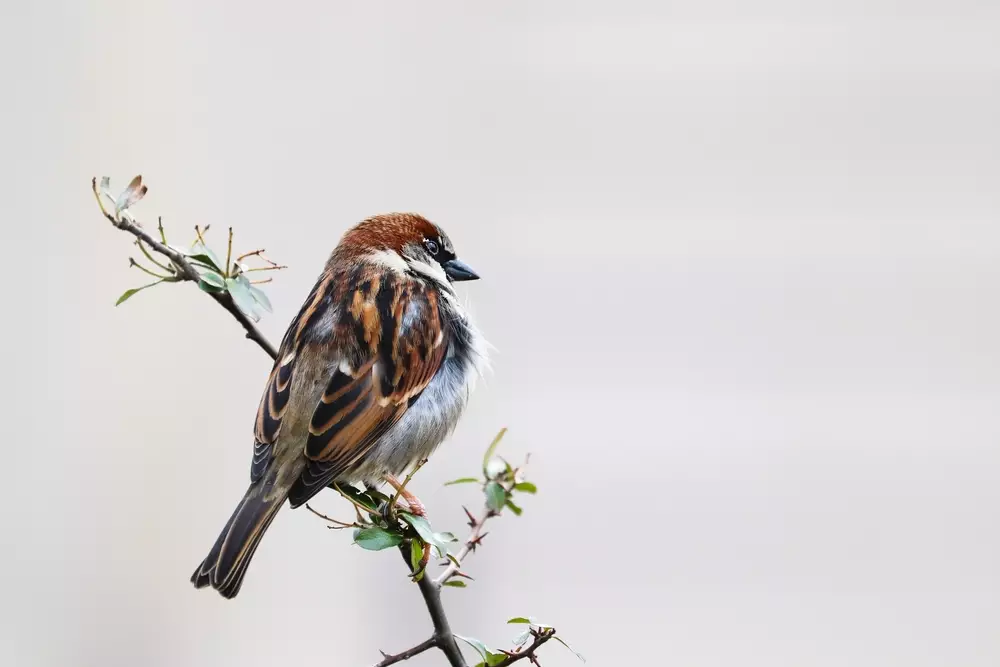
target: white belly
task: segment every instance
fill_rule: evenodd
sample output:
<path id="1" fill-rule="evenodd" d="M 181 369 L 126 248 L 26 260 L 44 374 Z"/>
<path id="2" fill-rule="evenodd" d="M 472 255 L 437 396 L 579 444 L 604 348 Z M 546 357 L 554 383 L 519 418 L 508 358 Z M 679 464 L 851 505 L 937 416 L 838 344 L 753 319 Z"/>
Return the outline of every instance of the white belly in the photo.
<path id="1" fill-rule="evenodd" d="M 361 465 L 345 474 L 345 481 L 380 483 L 385 473 L 397 475 L 413 464 L 429 456 L 454 429 L 467 403 L 471 391 L 486 359 L 485 344 L 480 335 L 470 324 L 450 347 L 442 367 L 416 401 L 405 413 L 399 422 L 380 439 Z"/>

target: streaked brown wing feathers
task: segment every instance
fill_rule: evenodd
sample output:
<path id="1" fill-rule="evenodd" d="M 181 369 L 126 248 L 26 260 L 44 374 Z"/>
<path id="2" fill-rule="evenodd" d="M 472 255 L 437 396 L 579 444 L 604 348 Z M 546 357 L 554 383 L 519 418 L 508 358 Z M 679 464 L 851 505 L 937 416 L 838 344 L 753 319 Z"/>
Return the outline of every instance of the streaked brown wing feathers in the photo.
<path id="1" fill-rule="evenodd" d="M 380 267 L 359 266 L 335 276 L 324 274 L 286 334 L 259 406 L 255 427 L 255 446 L 251 477 L 258 480 L 267 469 L 281 433 L 282 420 L 290 405 L 298 406 L 298 400 L 291 397 L 298 364 L 307 364 L 298 370 L 306 374 L 300 382 L 316 371 L 316 363 L 336 367 L 309 419 L 308 437 L 302 447 L 309 464 L 289 498 L 297 505 L 363 458 L 387 430 L 396 423 L 430 382 L 442 364 L 447 349 L 437 290 L 409 277 L 394 274 L 386 275 Z"/>
<path id="2" fill-rule="evenodd" d="M 359 349 L 368 353 L 364 363 L 354 370 L 342 365 L 334 374 L 312 418 L 305 456 L 315 461 L 331 464 L 331 469 L 345 470 L 367 453 L 381 435 L 402 417 L 408 407 L 411 398 L 423 391 L 441 365 L 445 350 L 436 293 L 417 282 L 401 278 L 392 280 L 375 278 L 353 292 L 344 316 L 349 319 L 344 328 L 361 335 L 356 342 Z"/>

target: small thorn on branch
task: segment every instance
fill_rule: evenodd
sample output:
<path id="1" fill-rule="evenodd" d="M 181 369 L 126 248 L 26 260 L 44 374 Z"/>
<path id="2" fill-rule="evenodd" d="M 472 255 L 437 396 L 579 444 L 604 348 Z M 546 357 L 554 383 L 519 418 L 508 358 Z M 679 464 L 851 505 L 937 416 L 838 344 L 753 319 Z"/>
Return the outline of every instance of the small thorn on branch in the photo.
<path id="1" fill-rule="evenodd" d="M 480 546 L 485 538 L 489 533 L 483 533 L 470 540 L 470 551 L 474 552 L 478 546 Z"/>

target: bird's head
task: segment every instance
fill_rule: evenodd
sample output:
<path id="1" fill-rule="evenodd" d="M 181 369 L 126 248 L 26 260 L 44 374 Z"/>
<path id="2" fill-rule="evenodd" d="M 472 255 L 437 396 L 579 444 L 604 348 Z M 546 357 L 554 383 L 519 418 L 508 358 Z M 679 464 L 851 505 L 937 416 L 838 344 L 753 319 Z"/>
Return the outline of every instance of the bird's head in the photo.
<path id="1" fill-rule="evenodd" d="M 480 278 L 473 269 L 457 258 L 452 242 L 441 228 L 420 215 L 412 213 L 389 213 L 368 218 L 346 232 L 334 254 L 353 261 L 367 260 L 401 272 L 414 272 L 443 286 L 450 287 L 451 282 L 473 280 Z"/>

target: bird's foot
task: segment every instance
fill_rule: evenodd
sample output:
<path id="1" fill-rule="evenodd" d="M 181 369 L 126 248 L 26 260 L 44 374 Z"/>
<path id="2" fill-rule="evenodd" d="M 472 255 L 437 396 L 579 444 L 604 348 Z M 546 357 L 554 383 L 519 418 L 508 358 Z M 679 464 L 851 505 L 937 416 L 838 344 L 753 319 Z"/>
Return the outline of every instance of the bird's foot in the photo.
<path id="1" fill-rule="evenodd" d="M 387 473 L 384 478 L 387 483 L 395 489 L 398 499 L 406 503 L 401 505 L 397 499 L 397 505 L 415 516 L 426 518 L 427 514 L 426 509 L 422 502 L 413 494 L 406 489 L 404 484 L 400 482 L 397 478 Z"/>

